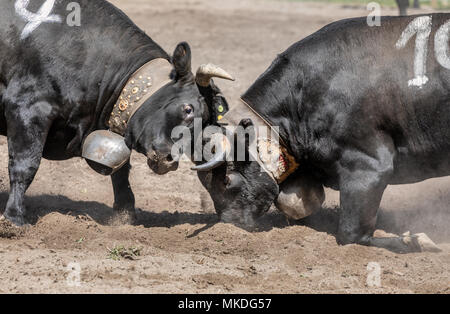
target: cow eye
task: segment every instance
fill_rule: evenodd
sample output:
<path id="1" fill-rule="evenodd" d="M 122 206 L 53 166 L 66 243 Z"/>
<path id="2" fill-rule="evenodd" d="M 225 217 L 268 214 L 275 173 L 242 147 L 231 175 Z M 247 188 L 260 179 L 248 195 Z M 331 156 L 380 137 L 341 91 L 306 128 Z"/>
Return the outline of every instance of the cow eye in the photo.
<path id="1" fill-rule="evenodd" d="M 184 105 L 184 108 L 183 109 L 185 114 L 189 115 L 193 113 L 194 110 L 192 106 L 190 105 Z"/>

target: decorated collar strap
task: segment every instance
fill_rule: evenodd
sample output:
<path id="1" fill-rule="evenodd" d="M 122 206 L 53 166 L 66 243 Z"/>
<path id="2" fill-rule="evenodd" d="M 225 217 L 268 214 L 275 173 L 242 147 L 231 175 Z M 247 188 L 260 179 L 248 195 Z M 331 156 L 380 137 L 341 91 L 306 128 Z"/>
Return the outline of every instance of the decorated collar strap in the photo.
<path id="1" fill-rule="evenodd" d="M 126 84 L 113 108 L 108 124 L 111 131 L 120 135 L 124 135 L 126 129 L 129 121 L 138 108 L 142 105 L 156 92 L 171 81 L 169 77 L 173 67 L 168 60 L 162 58 L 158 58 L 152 60 L 144 65 L 132 75 Z"/>
<path id="2" fill-rule="evenodd" d="M 299 166 L 295 159 L 288 151 L 281 139 L 277 130 L 273 127 L 254 110 L 251 106 L 241 99 L 240 101 L 234 104 L 228 113 L 223 116 L 219 123 L 223 125 L 228 129 L 237 127 L 242 119 L 250 119 L 253 124 L 255 132 L 255 136 L 250 138 L 249 149 L 250 155 L 274 181 L 279 184 L 286 180 L 288 176 L 294 172 Z"/>

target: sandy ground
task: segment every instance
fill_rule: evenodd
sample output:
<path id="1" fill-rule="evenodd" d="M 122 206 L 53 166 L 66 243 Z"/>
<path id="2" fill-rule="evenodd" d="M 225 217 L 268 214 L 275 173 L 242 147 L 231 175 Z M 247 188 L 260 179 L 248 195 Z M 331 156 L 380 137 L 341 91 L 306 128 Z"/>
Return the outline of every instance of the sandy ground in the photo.
<path id="1" fill-rule="evenodd" d="M 142 211 L 137 226 L 111 223 L 112 189 L 109 178 L 96 175 L 80 158 L 62 162 L 44 161 L 27 195 L 31 227 L 16 230 L 0 222 L 0 293 L 46 292 L 55 293 L 119 292 L 256 293 L 450 293 L 450 178 L 442 178 L 408 186 L 390 187 L 385 194 L 379 219 L 379 227 L 393 233 L 425 232 L 443 249 L 443 253 L 433 254 L 429 253 L 398 255 L 385 250 L 354 245 L 339 247 L 333 235 L 336 228 L 338 193 L 327 190 L 326 210 L 300 223 L 290 222 L 275 211 L 261 220 L 259 232 L 250 233 L 231 225 L 217 223 L 211 201 L 187 163 L 182 164 L 180 170 L 165 176 L 157 176 L 149 170 L 142 155 L 133 154 L 131 181 L 136 197 L 137 205 Z M 267 67 L 277 54 L 293 43 L 334 20 L 368 14 L 363 7 L 259 0 L 114 0 L 116 4 L 170 53 L 179 41 L 188 41 L 192 47 L 195 67 L 204 62 L 212 62 L 222 66 L 237 77 L 237 82 L 219 82 L 227 97 L 238 97 Z M 0 206 L 5 207 L 9 188 L 6 138 L 0 140 Z M 119 245 L 141 247 L 141 256 L 135 260 L 113 260 L 108 258 L 108 249 Z M 380 267 L 380 286 L 366 283 L 378 272 L 370 267 L 372 261 Z M 394 15 L 398 12 L 393 8 L 382 13 Z M 80 285 L 75 287 L 76 280 L 79 265 Z"/>

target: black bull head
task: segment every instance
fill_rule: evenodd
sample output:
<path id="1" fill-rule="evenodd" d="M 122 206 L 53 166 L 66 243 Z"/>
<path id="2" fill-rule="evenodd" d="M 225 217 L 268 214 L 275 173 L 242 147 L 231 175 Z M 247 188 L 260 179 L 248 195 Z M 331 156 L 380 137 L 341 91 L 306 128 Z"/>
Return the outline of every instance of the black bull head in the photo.
<path id="1" fill-rule="evenodd" d="M 174 68 L 171 81 L 151 96 L 136 112 L 131 118 L 125 133 L 125 142 L 127 146 L 147 156 L 149 167 L 158 174 L 163 174 L 178 169 L 178 161 L 173 158 L 171 154 L 172 145 L 171 132 L 176 126 L 185 126 L 189 128 L 193 128 L 194 119 L 198 118 L 210 124 L 217 120 L 217 108 L 228 108 L 225 98 L 221 94 L 219 88 L 213 83 L 212 78 L 216 77 L 230 80 L 234 79 L 222 69 L 211 64 L 200 66 L 195 75 L 191 71 L 191 52 L 188 43 L 181 43 L 175 49 L 172 60 Z"/>
<path id="2" fill-rule="evenodd" d="M 258 141 L 259 136 L 255 132 L 256 127 L 251 119 L 242 119 L 238 125 L 244 128 L 249 136 L 243 136 L 239 131 L 231 134 L 233 141 L 219 141 L 220 144 L 215 147 L 216 154 L 207 162 L 197 165 L 191 169 L 198 171 L 198 175 L 201 182 L 208 191 L 213 201 L 217 213 L 222 221 L 232 223 L 250 230 L 256 226 L 256 219 L 266 212 L 273 204 L 288 217 L 295 219 L 301 219 L 320 209 L 325 199 L 323 186 L 297 168 L 295 161 L 288 162 L 288 157 L 286 153 L 282 153 L 283 149 L 276 153 L 276 157 L 265 161 L 261 156 L 261 152 L 269 150 L 273 153 L 275 148 L 262 145 L 266 141 Z M 244 159 L 238 158 L 243 147 L 244 151 Z M 280 164 L 284 166 L 282 173 L 276 173 L 280 168 Z M 254 148 L 252 143 L 259 143 Z M 233 110 L 228 114 L 234 114 Z"/>

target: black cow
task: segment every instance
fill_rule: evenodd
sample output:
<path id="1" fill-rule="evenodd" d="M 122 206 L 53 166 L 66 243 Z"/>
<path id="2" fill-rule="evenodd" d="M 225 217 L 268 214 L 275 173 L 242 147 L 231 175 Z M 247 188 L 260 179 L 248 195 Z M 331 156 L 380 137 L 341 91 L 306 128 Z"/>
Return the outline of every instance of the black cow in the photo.
<path id="1" fill-rule="evenodd" d="M 214 76 L 214 67 L 209 67 L 210 72 L 200 71 L 201 87 L 197 86 L 195 78 L 190 69 L 190 49 L 186 43 L 178 44 L 172 60 L 164 50 L 140 29 L 121 11 L 106 1 L 78 0 L 81 11 L 81 26 L 67 24 L 65 19 L 74 7 L 70 0 L 3 0 L 0 4 L 0 134 L 8 136 L 10 185 L 11 189 L 4 216 L 17 225 L 25 224 L 24 194 L 31 183 L 37 171 L 42 157 L 53 160 L 63 160 L 81 155 L 83 141 L 91 132 L 109 128 L 108 120 L 123 88 L 132 74 L 149 61 L 160 58 L 173 62 L 172 80 L 144 103 L 131 118 L 125 131 L 125 141 L 129 147 L 149 156 L 149 165 L 153 165 L 152 160 L 159 159 L 158 167 L 152 168 L 160 174 L 176 168 L 176 162 L 171 159 L 169 152 L 159 140 L 151 141 L 163 130 L 170 129 L 170 123 L 165 125 L 162 121 L 171 116 L 189 123 L 195 117 L 209 118 L 217 105 L 224 102 L 217 87 L 207 82 Z M 134 213 L 134 197 L 128 181 L 130 167 L 129 160 L 120 170 L 112 175 L 114 191 L 114 210 Z M 170 105 L 173 111 L 162 110 Z"/>
<path id="2" fill-rule="evenodd" d="M 356 243 L 405 252 L 416 250 L 418 245 L 401 238 L 373 238 L 379 204 L 387 184 L 407 184 L 450 174 L 450 45 L 449 40 L 450 14 L 432 14 L 424 16 L 400 17 L 382 17 L 380 27 L 368 27 L 365 18 L 350 19 L 333 23 L 295 44 L 278 56 L 272 64 L 241 98 L 273 126 L 278 126 L 282 142 L 299 165 L 298 170 L 279 186 L 255 161 L 242 161 L 226 162 L 215 159 L 201 166 L 200 179 L 210 193 L 218 213 L 224 221 L 249 225 L 272 205 L 284 185 L 305 179 L 310 182 L 319 200 L 325 186 L 340 191 L 340 215 L 337 239 L 340 244 Z M 240 123 L 251 127 L 251 121 L 244 121 Z"/>

